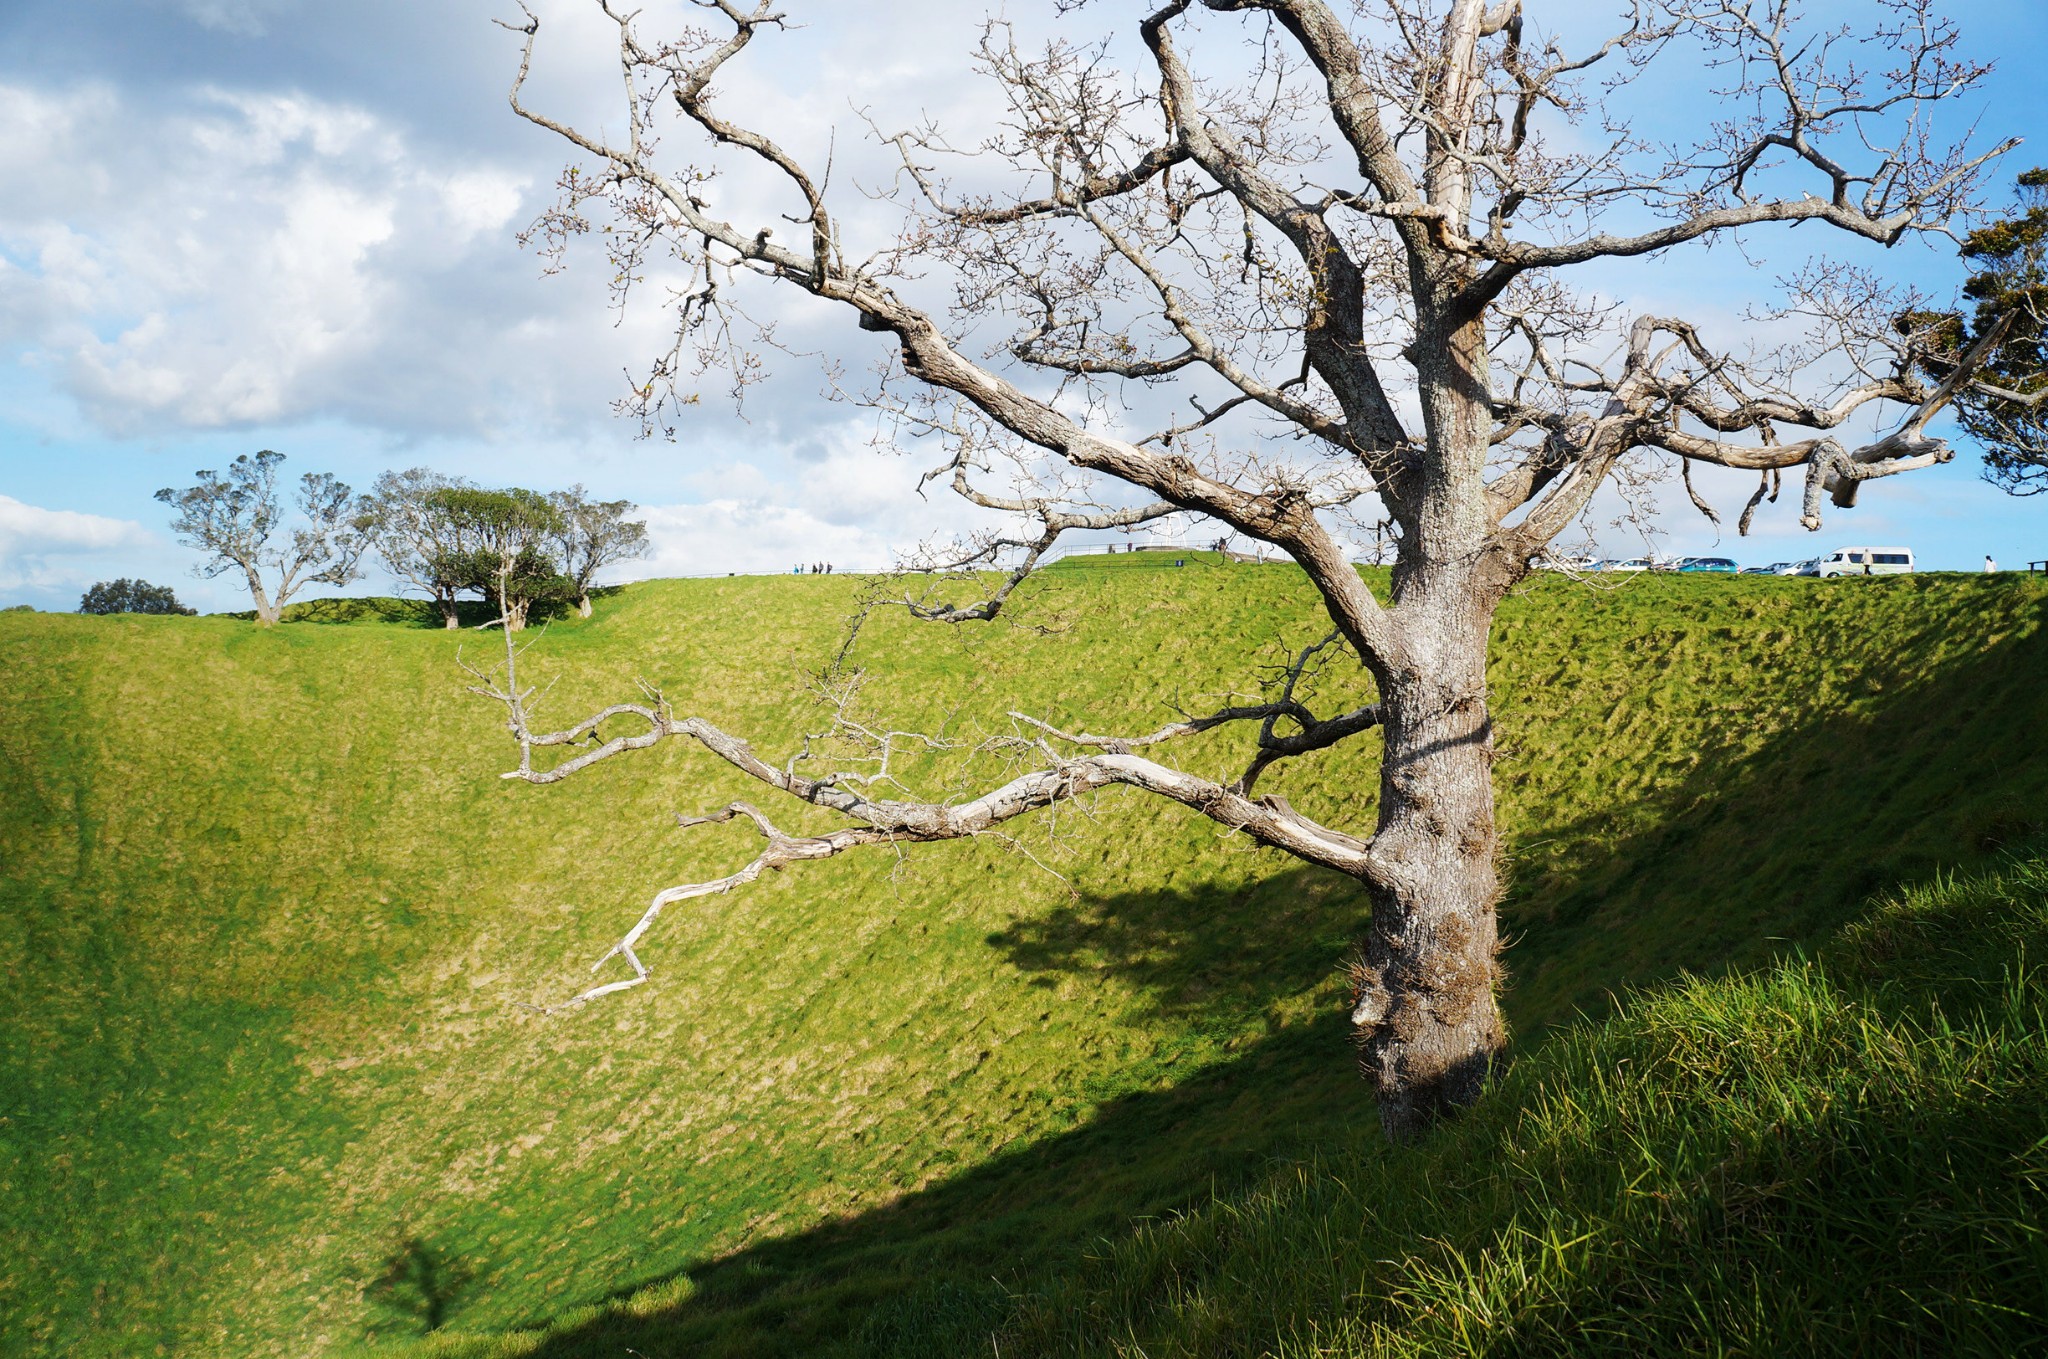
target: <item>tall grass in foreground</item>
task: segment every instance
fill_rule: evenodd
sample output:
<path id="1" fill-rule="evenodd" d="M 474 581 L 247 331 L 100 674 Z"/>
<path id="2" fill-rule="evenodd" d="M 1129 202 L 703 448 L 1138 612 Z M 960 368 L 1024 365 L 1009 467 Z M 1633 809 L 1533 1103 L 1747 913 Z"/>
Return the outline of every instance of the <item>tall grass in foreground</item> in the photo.
<path id="1" fill-rule="evenodd" d="M 1685 981 L 1632 996 L 1611 1021 L 1565 1033 L 1519 1064 L 1476 1117 L 1393 1154 L 1368 1144 L 1285 1170 L 1258 1189 L 1110 1242 L 1079 1277 L 1020 1297 L 999 1341 L 1001 1354 L 1364 1356 L 1496 1354 L 2018 1354 L 2048 1352 L 2048 996 L 2048 863 L 2036 855 L 1983 875 L 1944 880 L 1901 894 L 1816 959 L 1781 961 L 1747 977 Z M 922 1351 L 966 1353 L 966 1336 L 932 1336 Z"/>

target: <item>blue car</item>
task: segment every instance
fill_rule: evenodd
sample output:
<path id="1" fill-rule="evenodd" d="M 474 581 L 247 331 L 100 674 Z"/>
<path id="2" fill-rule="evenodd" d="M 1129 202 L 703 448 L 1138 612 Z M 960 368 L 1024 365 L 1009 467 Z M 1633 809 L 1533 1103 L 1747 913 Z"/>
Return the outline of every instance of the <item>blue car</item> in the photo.
<path id="1" fill-rule="evenodd" d="M 1682 560 L 1676 569 L 1681 572 L 1713 572 L 1732 573 L 1738 570 L 1737 563 L 1730 559 L 1715 557 L 1695 557 Z"/>

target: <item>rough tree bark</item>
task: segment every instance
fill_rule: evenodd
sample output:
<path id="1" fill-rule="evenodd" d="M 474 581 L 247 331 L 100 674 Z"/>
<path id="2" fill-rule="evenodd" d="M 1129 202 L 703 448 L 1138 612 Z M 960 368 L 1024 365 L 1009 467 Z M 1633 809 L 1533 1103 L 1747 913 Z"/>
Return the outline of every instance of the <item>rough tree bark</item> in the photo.
<path id="1" fill-rule="evenodd" d="M 1486 639 L 1500 591 L 1464 579 L 1455 563 L 1435 563 L 1414 572 L 1403 606 L 1412 610 L 1410 665 L 1379 679 L 1383 742 L 1379 815 L 1372 843 L 1380 871 L 1365 879 L 1374 907 L 1364 958 L 1355 971 L 1355 1000 L 1351 1018 L 1365 1073 L 1379 1094 L 1383 1118 L 1390 1128 L 1417 1127 L 1450 1107 L 1473 1102 L 1506 1038 L 1496 1002 L 1498 931 L 1494 907 L 1499 891 L 1492 779 L 1493 747 L 1486 692 Z"/>
<path id="2" fill-rule="evenodd" d="M 797 838 L 743 802 L 703 820 L 749 819 L 767 845 L 730 877 L 665 889 L 612 952 L 633 974 L 583 992 L 573 1004 L 642 983 L 639 943 L 666 905 L 735 889 L 767 869 L 868 845 L 958 838 L 1107 785 L 1133 786 L 1364 884 L 1374 907 L 1350 1015 L 1387 1132 L 1403 1136 L 1478 1098 L 1505 1040 L 1496 1000 L 1499 878 L 1486 665 L 1494 609 L 1603 485 L 1649 458 L 1745 469 L 1761 478 L 1741 525 L 1789 471 L 1805 476 L 1801 519 L 1817 529 L 1824 495 L 1848 507 L 1861 483 L 1947 459 L 1926 425 L 1975 375 L 1985 348 L 1945 356 L 1940 385 L 1923 382 L 1935 334 L 1894 324 L 1914 303 L 1848 264 L 1819 265 L 1795 284 L 1783 312 L 1809 321 L 1816 341 L 1742 359 L 1713 347 L 1684 319 L 1625 315 L 1560 281 L 1565 271 L 1773 224 L 1811 223 L 1878 246 L 1950 229 L 1993 155 L 1929 142 L 1924 113 L 1978 79 L 1931 0 L 1892 0 L 1869 34 L 1803 32 L 1789 0 L 1639 0 L 1612 35 L 1574 56 L 1535 32 L 1537 0 L 1391 0 L 1372 22 L 1322 0 L 1168 0 L 1143 17 L 1136 83 L 1094 51 L 1056 43 L 1029 57 L 993 22 L 975 59 L 1001 85 L 1013 118 L 985 143 L 981 171 L 1011 172 L 1012 189 L 959 194 L 935 167 L 953 152 L 937 130 L 877 134 L 908 185 L 900 234 L 860 261 L 832 214 L 822 179 L 781 143 L 710 101 L 724 66 L 784 20 L 766 1 L 694 0 L 713 27 L 649 46 L 629 16 L 595 0 L 617 28 L 627 114 L 616 136 L 577 129 L 524 102 L 541 22 L 529 11 L 512 107 L 586 155 L 534 233 L 550 251 L 566 248 L 603 211 L 621 306 L 659 248 L 683 263 L 676 344 L 623 403 L 654 431 L 695 400 L 690 375 L 722 367 L 747 382 L 725 297 L 741 281 L 764 281 L 834 303 L 895 351 L 870 402 L 949 449 L 935 475 L 971 502 L 1029 527 L 989 533 L 926 565 L 997 569 L 998 587 L 965 606 L 911 589 L 894 601 L 920 617 L 953 624 L 994 618 L 1062 534 L 1204 516 L 1302 565 L 1333 625 L 1255 702 L 1184 717 L 1142 737 L 1100 737 L 1013 713 L 1042 767 L 966 804 L 883 800 L 852 775 L 810 778 L 650 696 L 557 732 L 536 732 L 509 638 L 505 668 L 475 686 L 504 705 L 522 760 L 510 777 L 544 784 L 668 738 L 688 739 L 782 795 L 840 813 L 843 829 Z M 1657 63 L 1721 73 L 1731 114 L 1688 147 L 1647 147 L 1620 123 L 1603 127 L 1585 73 L 1614 77 L 1602 99 Z M 1317 822 L 1254 788 L 1263 771 L 1378 728 L 1384 741 L 1376 823 L 1368 838 Z M 655 146 L 670 119 L 776 174 L 789 203 L 746 219 L 708 202 L 712 165 L 667 164 Z M 1195 778 L 1137 752 L 1238 724 L 1255 731 L 1243 775 L 1226 785 Z M 1329 514 L 1376 499 L 1397 549 L 1387 597 L 1366 588 Z M 1371 672 L 1378 702 L 1325 718 L 1296 696 L 1302 675 L 1341 651 Z M 1200 22 L 1245 26 L 1256 57 L 1196 79 L 1176 37 Z M 1099 411 L 1147 409 L 1145 392 L 1182 383 L 1188 410 L 1139 438 Z M 1903 412 L 1893 434 L 1852 450 L 1829 433 L 1880 402 Z M 837 729 L 886 765 L 896 739 L 841 714 Z M 958 293 L 950 314 L 917 300 L 949 269 Z M 630 717 L 645 729 L 600 741 L 600 723 Z M 544 769 L 534 752 L 561 745 L 582 752 Z M 987 341 L 996 316 L 1021 319 L 1007 340 Z M 1005 464 L 1018 491 L 984 489 Z"/>

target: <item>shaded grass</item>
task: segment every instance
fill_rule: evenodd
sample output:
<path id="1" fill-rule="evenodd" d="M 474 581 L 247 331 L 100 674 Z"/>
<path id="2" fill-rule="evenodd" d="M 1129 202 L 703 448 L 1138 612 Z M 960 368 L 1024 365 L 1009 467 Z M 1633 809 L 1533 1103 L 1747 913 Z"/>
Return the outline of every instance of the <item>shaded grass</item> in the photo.
<path id="1" fill-rule="evenodd" d="M 752 851 L 735 828 L 678 839 L 669 819 L 747 792 L 702 757 L 667 749 L 547 791 L 508 787 L 493 713 L 460 692 L 453 637 L 380 605 L 341 626 L 260 631 L 222 619 L 0 619 L 0 1004 L 21 1017 L 0 1045 L 0 1346 L 45 1353 L 312 1353 L 435 1333 L 434 1349 L 572 1352 L 625 1316 L 643 1353 L 893 1352 L 1006 1321 L 1011 1303 L 1133 1224 L 1257 1185 L 1275 1161 L 1333 1154 L 1373 1120 L 1343 1054 L 1336 973 L 1365 908 L 1345 882 L 1248 851 L 1173 810 L 1122 796 L 1032 833 L 1031 849 L 1066 881 L 991 843 L 822 864 L 667 921 L 647 951 L 656 984 L 581 1016 L 538 1021 L 517 1003 L 565 995 L 655 886 L 724 871 Z M 1836 928 L 1869 893 L 2022 836 L 2047 799 L 2040 587 L 1999 578 L 1819 582 L 1651 580 L 1607 596 L 1549 581 L 1504 609 L 1494 674 L 1517 983 L 1507 1003 L 1526 1036 L 1636 980 L 1755 962 Z M 1254 681 L 1254 658 L 1321 635 L 1298 571 L 1242 566 L 1049 581 L 1033 604 L 1065 632 L 874 630 L 870 698 L 907 724 L 997 725 L 1009 707 L 1110 730 Z M 833 577 L 633 586 L 590 621 L 559 624 L 533 653 L 561 716 L 630 692 L 635 674 L 774 751 L 810 721 L 792 674 L 822 655 L 857 586 Z M 1370 824 L 1371 743 L 1270 782 L 1305 810 Z M 434 1261 L 434 1315 L 378 1286 L 405 1259 Z M 1219 738 L 1188 752 L 1190 767 L 1223 770 L 1234 748 Z M 1330 676 L 1331 707 L 1363 694 L 1355 673 Z"/>
<path id="2" fill-rule="evenodd" d="M 1635 993 L 1608 1023 L 1570 1030 L 1521 1061 L 1479 1114 L 1413 1148 L 1337 1148 L 1184 1216 L 1107 1241 L 1074 1278 L 1016 1297 L 994 1322 L 1004 1354 L 1290 1355 L 1591 1354 L 2030 1354 L 2048 1346 L 2048 997 L 2035 960 L 2048 955 L 2048 862 L 2036 853 L 1992 872 L 1931 882 L 1894 898 L 1815 959 L 1779 961 L 1754 974 Z"/>

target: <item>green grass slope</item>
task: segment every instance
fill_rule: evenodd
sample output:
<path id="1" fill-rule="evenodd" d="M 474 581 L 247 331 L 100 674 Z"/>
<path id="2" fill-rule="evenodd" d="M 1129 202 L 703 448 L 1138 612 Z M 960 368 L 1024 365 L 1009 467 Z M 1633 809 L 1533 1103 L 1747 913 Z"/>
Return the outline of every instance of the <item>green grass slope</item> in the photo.
<path id="1" fill-rule="evenodd" d="M 1224 1287 L 1210 1320 L 1134 1283 L 1117 1252 L 1185 1250 L 1144 1223 L 1256 1209 L 1277 1163 L 1383 1161 L 1336 1017 L 1342 959 L 1365 908 L 1345 882 L 1252 850 L 1170 807 L 1115 794 L 1001 841 L 841 859 L 674 911 L 643 949 L 655 981 L 577 1012 L 541 1017 L 525 1006 L 569 995 L 655 887 L 729 871 L 753 852 L 740 827 L 676 831 L 672 822 L 750 790 L 681 746 L 615 761 L 549 790 L 499 781 L 512 756 L 494 709 L 463 692 L 455 656 L 490 644 L 413 625 L 416 612 L 329 607 L 273 633 L 228 620 L 0 615 L 0 1326 L 0 1351 L 25 1354 L 612 1353 L 936 1353 L 992 1327 L 1051 1352 L 1156 1333 L 1166 1353 L 1276 1345 L 1357 1310 L 1356 1278 L 1262 1314 Z M 1851 922 L 1867 899 L 2027 838 L 2048 818 L 2048 590 L 2019 578 L 1846 581 L 1643 579 L 1611 593 L 1549 579 L 1503 609 L 1494 669 L 1514 986 L 1507 1000 L 1532 1071 L 1598 1040 L 1559 1023 L 1604 1012 L 1615 989 L 1679 973 L 1760 967 Z M 867 704 L 902 725 L 1000 732 L 1010 708 L 1111 731 L 1258 681 L 1251 663 L 1321 636 L 1304 582 L 1291 568 L 1194 563 L 1182 570 L 1050 573 L 1031 615 L 1058 628 L 945 631 L 879 618 L 863 637 Z M 859 586 L 835 577 L 650 583 L 547 635 L 528 656 L 561 719 L 632 693 L 635 678 L 778 753 L 816 720 L 796 676 L 828 653 Z M 1268 776 L 1298 807 L 1370 822 L 1371 746 Z M 1333 1271 L 1370 1264 L 1336 1208 L 1321 1247 Z M 934 791 L 1001 774 L 986 767 L 912 769 Z M 1535 1098 L 1512 1083 L 1477 1138 Z M 1233 746 L 1216 737 L 1185 758 L 1221 771 Z M 1347 673 L 1325 681 L 1333 707 L 1363 691 Z M 1055 1314 L 1098 1317 L 1104 1330 L 1068 1334 Z"/>

